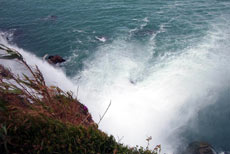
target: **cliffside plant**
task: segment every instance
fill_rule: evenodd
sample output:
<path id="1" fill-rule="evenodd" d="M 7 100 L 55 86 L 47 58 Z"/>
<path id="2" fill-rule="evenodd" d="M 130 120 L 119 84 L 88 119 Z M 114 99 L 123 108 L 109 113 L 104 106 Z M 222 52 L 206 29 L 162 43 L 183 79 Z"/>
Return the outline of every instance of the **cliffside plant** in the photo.
<path id="1" fill-rule="evenodd" d="M 0 51 L 4 54 L 1 54 L 0 59 L 9 60 L 13 60 L 20 64 L 24 66 L 29 73 L 27 75 L 22 73 L 22 75 L 14 74 L 8 69 L 1 65 L 0 66 L 0 87 L 1 97 L 7 97 L 8 100 L 12 100 L 20 103 L 13 104 L 26 112 L 32 112 L 38 114 L 42 114 L 62 121 L 66 123 L 79 124 L 85 125 L 90 126 L 88 125 L 94 124 L 86 106 L 82 104 L 75 99 L 74 99 L 72 91 L 65 92 L 58 87 L 54 86 L 49 86 L 47 85 L 43 76 L 41 72 L 37 66 L 34 68 L 28 65 L 20 53 L 15 50 L 0 44 Z"/>

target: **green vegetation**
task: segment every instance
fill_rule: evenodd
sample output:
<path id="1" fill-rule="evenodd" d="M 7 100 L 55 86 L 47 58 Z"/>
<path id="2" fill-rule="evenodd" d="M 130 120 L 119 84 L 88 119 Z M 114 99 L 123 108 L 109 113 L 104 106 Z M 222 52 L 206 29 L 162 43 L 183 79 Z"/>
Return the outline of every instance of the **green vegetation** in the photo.
<path id="1" fill-rule="evenodd" d="M 0 44 L 0 52 L 2 52 L 0 59 L 14 60 L 24 66 L 30 75 L 20 74 L 22 75 L 15 75 L 8 69 L 1 65 L 0 66 L 0 154 L 17 153 L 27 154 L 34 153 L 39 154 L 54 153 L 52 154 L 58 153 L 63 154 L 67 153 L 86 154 L 119 154 L 117 153 L 137 154 L 141 153 L 146 154 L 157 154 L 161 149 L 160 144 L 152 151 L 142 147 L 138 148 L 137 147 L 131 148 L 117 142 L 115 140 L 113 136 L 109 136 L 105 133 L 99 130 L 96 123 L 92 119 L 87 107 L 82 104 L 76 99 L 73 97 L 72 92 L 63 92 L 60 88 L 53 86 L 47 86 L 43 77 L 43 76 L 38 67 L 33 68 L 25 62 L 21 54 L 14 50 Z M 149 143 L 150 138 L 146 139 Z"/>

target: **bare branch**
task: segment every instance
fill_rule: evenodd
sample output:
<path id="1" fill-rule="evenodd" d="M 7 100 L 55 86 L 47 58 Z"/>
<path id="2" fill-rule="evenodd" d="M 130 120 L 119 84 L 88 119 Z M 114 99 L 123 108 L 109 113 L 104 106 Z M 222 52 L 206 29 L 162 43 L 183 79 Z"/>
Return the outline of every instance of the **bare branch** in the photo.
<path id="1" fill-rule="evenodd" d="M 98 126 L 102 120 L 107 112 L 111 105 L 111 99 L 110 102 L 102 117 L 100 117 L 100 119 L 98 123 Z"/>

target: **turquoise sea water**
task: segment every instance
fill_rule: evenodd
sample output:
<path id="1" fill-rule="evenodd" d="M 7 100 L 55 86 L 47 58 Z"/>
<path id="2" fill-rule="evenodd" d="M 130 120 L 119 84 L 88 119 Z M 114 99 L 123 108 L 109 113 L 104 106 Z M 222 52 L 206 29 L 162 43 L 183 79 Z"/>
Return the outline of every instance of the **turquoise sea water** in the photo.
<path id="1" fill-rule="evenodd" d="M 21 48 L 22 52 L 34 54 L 38 57 L 30 63 L 39 65 L 41 63 L 42 70 L 47 73 L 47 82 L 61 84 L 67 89 L 80 89 L 78 98 L 90 108 L 96 122 L 106 108 L 110 100 L 112 101 L 111 109 L 101 125 L 101 129 L 120 138 L 124 136 L 123 142 L 130 145 L 140 144 L 146 146 L 146 136 L 153 136 L 153 144 L 162 144 L 166 151 L 175 151 L 175 147 L 180 147 L 194 140 L 200 140 L 209 142 L 218 150 L 230 151 L 230 111 L 229 107 L 230 95 L 230 1 L 226 0 L 153 0 L 126 0 L 108 1 L 102 0 L 71 0 L 67 1 L 41 0 L 37 1 L 23 0 L 0 0 L 0 29 L 1 37 L 0 42 L 16 48 Z M 59 54 L 68 61 L 61 66 L 61 70 L 41 61 L 44 54 Z"/>

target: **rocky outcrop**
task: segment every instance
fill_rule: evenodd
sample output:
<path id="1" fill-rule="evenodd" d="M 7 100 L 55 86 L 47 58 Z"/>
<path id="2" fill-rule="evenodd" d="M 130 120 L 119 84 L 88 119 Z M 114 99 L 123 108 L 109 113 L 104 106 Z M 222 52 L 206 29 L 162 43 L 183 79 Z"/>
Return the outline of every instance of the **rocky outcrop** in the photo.
<path id="1" fill-rule="evenodd" d="M 190 154 L 217 154 L 213 147 L 209 144 L 205 142 L 194 142 L 190 143 L 186 149 L 187 150 L 183 153 Z"/>
<path id="2" fill-rule="evenodd" d="M 56 64 L 65 62 L 66 60 L 62 58 L 62 57 L 58 55 L 53 55 L 55 56 L 48 56 L 47 61 L 51 64 Z"/>

